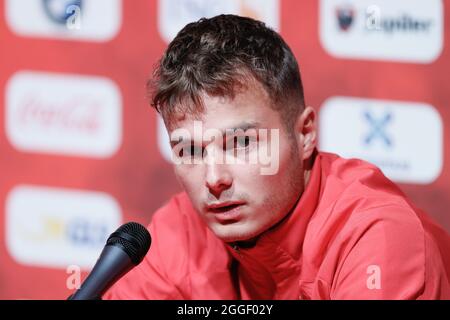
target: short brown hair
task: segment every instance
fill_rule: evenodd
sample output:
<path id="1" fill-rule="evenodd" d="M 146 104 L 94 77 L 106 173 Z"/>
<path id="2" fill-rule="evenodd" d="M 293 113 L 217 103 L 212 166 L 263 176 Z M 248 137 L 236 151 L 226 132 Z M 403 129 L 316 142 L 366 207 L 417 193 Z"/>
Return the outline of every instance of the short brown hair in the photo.
<path id="1" fill-rule="evenodd" d="M 280 35 L 261 22 L 250 18 L 233 15 L 220 15 L 209 19 L 203 18 L 196 22 L 187 24 L 177 35 L 170 44 L 155 69 L 153 78 L 148 81 L 147 87 L 151 100 L 151 104 L 162 116 L 167 125 L 172 123 L 174 113 L 179 112 L 197 115 L 205 111 L 201 95 L 205 93 L 212 96 L 234 97 L 237 87 L 245 87 L 249 79 L 257 80 L 263 87 L 272 101 L 273 108 L 278 110 L 281 114 L 281 118 L 288 124 L 299 114 L 305 105 L 301 78 L 297 62 L 292 52 Z"/>

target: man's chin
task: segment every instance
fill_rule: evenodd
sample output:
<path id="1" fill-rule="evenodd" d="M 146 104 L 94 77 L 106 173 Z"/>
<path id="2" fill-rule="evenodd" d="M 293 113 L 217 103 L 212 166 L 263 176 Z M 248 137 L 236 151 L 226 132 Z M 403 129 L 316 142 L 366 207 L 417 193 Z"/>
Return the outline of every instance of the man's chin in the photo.
<path id="1" fill-rule="evenodd" d="M 212 226 L 211 228 L 213 232 L 218 238 L 227 243 L 230 244 L 238 242 L 251 242 L 255 240 L 258 236 L 260 232 L 258 232 L 255 230 L 247 230 L 241 226 L 236 226 L 228 225 L 224 226 L 222 225 L 220 226 Z"/>

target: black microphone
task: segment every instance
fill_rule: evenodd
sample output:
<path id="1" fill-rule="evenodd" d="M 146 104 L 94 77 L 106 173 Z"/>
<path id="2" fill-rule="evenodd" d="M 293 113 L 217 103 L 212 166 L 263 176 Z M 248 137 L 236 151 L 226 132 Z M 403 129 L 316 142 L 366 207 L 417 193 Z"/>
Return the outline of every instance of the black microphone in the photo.
<path id="1" fill-rule="evenodd" d="M 141 262 L 150 248 L 151 240 L 150 234 L 146 228 L 140 224 L 135 222 L 130 222 L 121 226 L 113 233 L 109 237 L 104 248 L 93 269 L 78 290 L 67 299 L 70 300 L 99 300 L 104 293 L 118 280 L 130 270 Z"/>

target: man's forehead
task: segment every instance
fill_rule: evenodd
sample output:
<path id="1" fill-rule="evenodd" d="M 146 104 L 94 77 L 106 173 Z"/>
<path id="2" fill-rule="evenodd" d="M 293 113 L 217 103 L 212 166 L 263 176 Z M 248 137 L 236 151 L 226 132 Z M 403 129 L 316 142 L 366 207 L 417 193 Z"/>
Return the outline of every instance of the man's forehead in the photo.
<path id="1" fill-rule="evenodd" d="M 238 128 L 247 126 L 251 124 L 252 127 L 259 126 L 269 121 L 271 117 L 276 116 L 274 111 L 271 106 L 271 101 L 266 93 L 261 86 L 257 86 L 253 84 L 248 84 L 245 89 L 238 91 L 233 97 L 209 95 L 203 92 L 200 97 L 201 107 L 197 107 L 192 105 L 179 106 L 179 108 L 173 108 L 177 111 L 172 113 L 169 125 L 166 124 L 169 132 L 179 128 L 184 128 L 188 129 L 193 127 L 194 123 L 201 121 L 205 127 L 217 128 L 218 129 Z"/>
<path id="2" fill-rule="evenodd" d="M 183 113 L 173 117 L 168 131 L 172 131 L 176 129 L 183 128 L 190 130 L 192 129 L 200 123 L 205 129 L 209 128 L 213 128 L 221 130 L 223 129 L 242 128 L 254 127 L 261 126 L 264 122 L 259 113 L 254 110 L 247 110 L 244 108 L 240 109 L 240 110 L 224 106 L 218 109 L 212 107 L 204 112 L 195 114 Z"/>
<path id="3" fill-rule="evenodd" d="M 201 121 L 205 122 L 207 119 L 212 118 L 217 114 L 220 109 L 225 109 L 229 111 L 233 109 L 233 105 L 226 104 L 227 101 L 231 101 L 230 98 L 222 97 L 211 97 L 203 93 L 199 96 L 199 105 L 195 105 L 193 101 L 183 101 L 179 104 L 173 107 L 170 115 L 170 119 L 166 119 L 165 123 L 168 130 L 171 131 L 181 127 L 189 126 L 191 124 L 195 121 Z"/>

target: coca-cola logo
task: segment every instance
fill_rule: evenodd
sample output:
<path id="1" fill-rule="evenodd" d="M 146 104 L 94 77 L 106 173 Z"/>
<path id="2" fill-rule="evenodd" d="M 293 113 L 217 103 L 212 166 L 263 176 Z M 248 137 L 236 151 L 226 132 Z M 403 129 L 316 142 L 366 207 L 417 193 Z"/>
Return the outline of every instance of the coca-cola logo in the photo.
<path id="1" fill-rule="evenodd" d="M 95 135 L 98 131 L 101 124 L 101 117 L 102 107 L 101 103 L 93 98 L 86 97 L 82 98 L 78 97 L 74 97 L 65 101 L 57 102 L 46 101 L 44 98 L 35 93 L 31 93 L 25 96 L 18 107 L 19 125 L 26 126 L 38 126 L 43 129 L 54 130 L 66 130 L 75 131 L 81 133 Z"/>
<path id="2" fill-rule="evenodd" d="M 23 151 L 72 155 L 104 158 L 113 155 L 120 146 L 122 138 L 122 100 L 119 87 L 109 78 L 68 74 L 22 71 L 13 75 L 6 86 L 6 131 L 9 142 L 18 150 Z"/>

